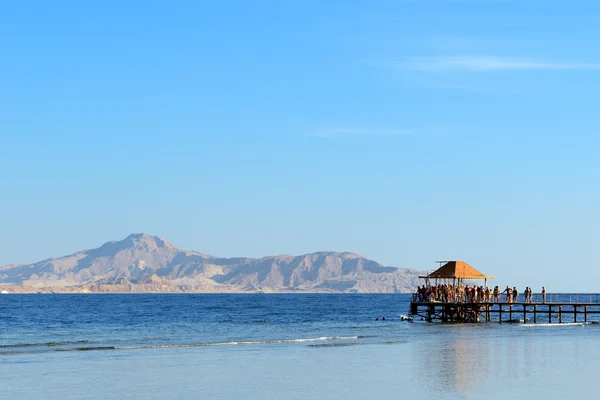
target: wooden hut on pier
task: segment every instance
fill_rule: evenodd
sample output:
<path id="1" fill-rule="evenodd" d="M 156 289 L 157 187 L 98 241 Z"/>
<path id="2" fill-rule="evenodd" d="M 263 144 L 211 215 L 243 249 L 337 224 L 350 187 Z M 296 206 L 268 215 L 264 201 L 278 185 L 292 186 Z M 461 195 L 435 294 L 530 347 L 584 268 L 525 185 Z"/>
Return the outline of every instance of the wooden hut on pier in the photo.
<path id="1" fill-rule="evenodd" d="M 466 279 L 471 280 L 484 280 L 484 286 L 487 286 L 487 279 L 492 279 L 495 277 L 485 275 L 463 261 L 436 261 L 440 264 L 440 268 L 433 272 L 425 276 L 420 276 L 419 278 L 425 279 L 426 285 L 430 284 L 433 279 L 436 285 L 441 280 L 447 281 L 452 280 L 453 285 L 455 286 L 461 283 Z"/>
<path id="2" fill-rule="evenodd" d="M 426 287 L 436 287 L 440 284 L 452 284 L 452 300 L 447 300 L 443 302 L 420 298 L 416 296 L 412 299 L 410 312 L 411 316 L 419 316 L 430 321 L 438 320 L 444 322 L 478 322 L 485 308 L 481 307 L 479 303 L 467 303 L 457 293 L 457 287 L 464 285 L 464 280 L 484 280 L 484 286 L 487 286 L 487 280 L 495 278 L 482 273 L 463 261 L 436 261 L 441 265 L 438 269 L 424 276 L 418 277 L 424 279 Z M 485 316 L 485 320 L 489 321 L 489 311 Z"/>

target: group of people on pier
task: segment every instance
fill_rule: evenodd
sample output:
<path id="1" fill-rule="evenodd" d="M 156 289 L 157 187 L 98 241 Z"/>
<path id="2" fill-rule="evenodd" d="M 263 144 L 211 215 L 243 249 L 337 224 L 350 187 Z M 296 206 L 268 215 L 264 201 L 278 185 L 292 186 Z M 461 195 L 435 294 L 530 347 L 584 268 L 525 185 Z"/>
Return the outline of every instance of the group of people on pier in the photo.
<path id="1" fill-rule="evenodd" d="M 458 285 L 446 284 L 440 284 L 432 286 L 419 286 L 414 295 L 414 299 L 420 302 L 444 302 L 449 303 L 453 302 L 480 303 L 499 303 L 501 294 L 505 294 L 505 303 L 517 303 L 519 298 L 519 293 L 516 287 L 511 288 L 507 286 L 502 293 L 497 285 L 492 289 L 486 286 L 472 285 L 474 286 L 459 284 Z M 527 286 L 523 294 L 525 303 L 533 303 L 533 290 Z M 546 289 L 542 287 L 541 294 L 542 302 L 546 304 Z"/>

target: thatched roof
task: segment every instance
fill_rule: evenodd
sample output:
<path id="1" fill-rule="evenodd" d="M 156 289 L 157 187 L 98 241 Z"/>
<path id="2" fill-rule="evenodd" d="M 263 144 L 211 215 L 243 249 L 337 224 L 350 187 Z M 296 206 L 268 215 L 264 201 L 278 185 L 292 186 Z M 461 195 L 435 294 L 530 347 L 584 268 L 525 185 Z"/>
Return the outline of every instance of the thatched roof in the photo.
<path id="1" fill-rule="evenodd" d="M 495 277 L 491 276 L 487 276 L 478 271 L 463 261 L 448 261 L 438 269 L 422 278 L 447 279 L 491 279 Z"/>

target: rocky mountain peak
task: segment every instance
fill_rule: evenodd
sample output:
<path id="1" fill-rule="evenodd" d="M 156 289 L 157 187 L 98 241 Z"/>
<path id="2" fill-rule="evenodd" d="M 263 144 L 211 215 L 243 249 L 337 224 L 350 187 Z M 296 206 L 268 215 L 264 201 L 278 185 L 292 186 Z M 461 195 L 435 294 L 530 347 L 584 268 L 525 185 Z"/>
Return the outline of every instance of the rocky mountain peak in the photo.
<path id="1" fill-rule="evenodd" d="M 158 236 L 151 235 L 146 233 L 134 233 L 119 241 L 111 241 L 104 244 L 100 247 L 92 250 L 84 251 L 87 255 L 98 257 L 110 257 L 121 252 L 153 252 L 158 250 L 177 251 L 181 250 L 181 249 Z"/>
<path id="2" fill-rule="evenodd" d="M 145 233 L 137 233 L 128 235 L 123 241 L 137 247 L 156 248 L 161 248 L 178 249 L 178 247 L 168 242 L 161 237 Z"/>
<path id="3" fill-rule="evenodd" d="M 416 287 L 419 271 L 385 266 L 354 253 L 325 251 L 296 256 L 287 255 L 266 257 L 260 259 L 246 258 L 220 258 L 182 249 L 157 236 L 144 233 L 134 233 L 119 241 L 108 242 L 95 249 L 82 251 L 64 257 L 49 259 L 33 264 L 8 266 L 0 268 L 0 285 L 21 285 L 32 289 L 43 288 L 61 289 L 67 291 L 98 291 L 137 292 L 150 291 L 241 292 L 254 291 L 285 292 L 397 292 L 412 291 Z"/>

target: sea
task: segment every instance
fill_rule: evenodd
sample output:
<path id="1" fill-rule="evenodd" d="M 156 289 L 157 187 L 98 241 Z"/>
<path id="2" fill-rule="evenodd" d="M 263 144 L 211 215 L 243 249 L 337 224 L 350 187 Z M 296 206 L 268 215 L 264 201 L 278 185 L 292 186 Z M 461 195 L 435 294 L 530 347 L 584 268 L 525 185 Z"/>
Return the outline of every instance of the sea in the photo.
<path id="1" fill-rule="evenodd" d="M 600 399 L 600 392 L 595 380 L 600 374 L 600 324 L 573 325 L 512 323 L 446 324 L 402 320 L 401 316 L 408 314 L 410 295 L 400 294 L 48 294 L 14 295 L 0 295 L 0 399 L 228 399 L 409 399 L 413 398 L 454 399 Z"/>

